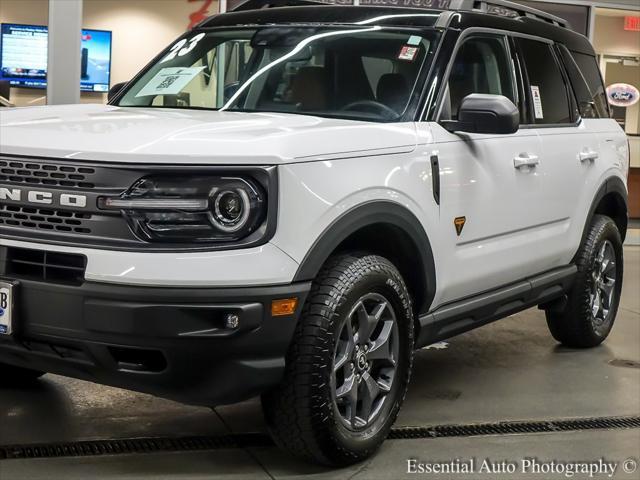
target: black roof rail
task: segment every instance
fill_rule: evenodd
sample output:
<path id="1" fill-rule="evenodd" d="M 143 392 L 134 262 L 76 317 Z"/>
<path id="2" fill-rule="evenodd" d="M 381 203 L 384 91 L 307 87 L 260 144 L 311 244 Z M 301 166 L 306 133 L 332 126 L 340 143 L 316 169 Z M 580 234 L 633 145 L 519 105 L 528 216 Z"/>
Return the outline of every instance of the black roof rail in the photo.
<path id="1" fill-rule="evenodd" d="M 245 0 L 230 11 L 236 12 L 248 10 L 252 10 L 290 6 L 307 6 L 314 5 L 312 6 L 327 5 L 327 3 L 315 0 Z"/>
<path id="2" fill-rule="evenodd" d="M 539 20 L 561 27 L 570 29 L 571 25 L 568 21 L 562 18 L 537 9 L 506 0 L 451 0 L 448 10 L 471 11 L 475 11 L 496 14 L 505 16 L 533 18 Z"/>
<path id="3" fill-rule="evenodd" d="M 450 5 L 444 10 L 463 11 L 473 11 L 511 17 L 524 17 L 531 18 L 547 22 L 564 28 L 571 29 L 570 23 L 566 20 L 562 18 L 537 9 L 506 0 L 450 0 Z M 318 0 L 245 0 L 233 9 L 234 12 L 240 11 L 291 6 L 310 6 L 329 5 L 329 3 Z"/>

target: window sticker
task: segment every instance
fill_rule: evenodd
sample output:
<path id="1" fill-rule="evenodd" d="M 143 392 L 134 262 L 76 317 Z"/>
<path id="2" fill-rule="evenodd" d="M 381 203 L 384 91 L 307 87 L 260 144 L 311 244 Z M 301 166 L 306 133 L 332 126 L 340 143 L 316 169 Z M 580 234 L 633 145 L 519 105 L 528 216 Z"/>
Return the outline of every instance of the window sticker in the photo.
<path id="1" fill-rule="evenodd" d="M 538 86 L 531 85 L 531 90 L 533 102 L 534 109 L 535 119 L 543 119 L 544 117 L 541 98 L 540 91 Z"/>
<path id="2" fill-rule="evenodd" d="M 404 46 L 403 46 L 398 58 L 399 60 L 408 61 L 414 61 L 418 53 L 419 49 L 420 48 L 416 47 L 406 45 Z"/>
<path id="3" fill-rule="evenodd" d="M 420 45 L 422 41 L 422 37 L 414 35 L 410 37 L 407 43 L 407 45 L 412 46 L 418 46 Z"/>
<path id="4" fill-rule="evenodd" d="M 205 67 L 198 67 L 184 68 L 180 67 L 164 68 L 157 73 L 135 97 L 140 97 L 160 95 L 175 95 L 179 93 L 199 74 L 203 71 Z"/>

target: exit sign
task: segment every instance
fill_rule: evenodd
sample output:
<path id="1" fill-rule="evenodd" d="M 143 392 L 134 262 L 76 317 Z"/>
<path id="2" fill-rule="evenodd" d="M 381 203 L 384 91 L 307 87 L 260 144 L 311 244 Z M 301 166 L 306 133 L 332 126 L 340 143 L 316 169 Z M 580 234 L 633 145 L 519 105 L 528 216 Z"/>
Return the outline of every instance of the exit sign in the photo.
<path id="1" fill-rule="evenodd" d="M 640 16 L 625 16 L 624 19 L 624 30 L 633 31 L 640 31 Z"/>

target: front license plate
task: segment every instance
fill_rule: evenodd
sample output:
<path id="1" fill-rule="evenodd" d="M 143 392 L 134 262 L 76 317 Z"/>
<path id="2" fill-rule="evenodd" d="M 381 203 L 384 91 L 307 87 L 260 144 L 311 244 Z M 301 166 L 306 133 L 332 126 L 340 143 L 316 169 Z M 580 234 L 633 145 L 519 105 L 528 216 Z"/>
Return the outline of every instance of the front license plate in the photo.
<path id="1" fill-rule="evenodd" d="M 13 307 L 14 309 L 13 295 L 14 285 L 4 282 L 0 282 L 0 336 L 5 335 L 12 335 Z"/>

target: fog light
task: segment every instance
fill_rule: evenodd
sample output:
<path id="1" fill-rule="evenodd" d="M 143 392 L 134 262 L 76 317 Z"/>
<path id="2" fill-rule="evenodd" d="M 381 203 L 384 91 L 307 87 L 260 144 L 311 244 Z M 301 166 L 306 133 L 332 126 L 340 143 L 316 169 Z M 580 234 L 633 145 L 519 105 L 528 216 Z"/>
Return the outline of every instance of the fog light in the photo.
<path id="1" fill-rule="evenodd" d="M 272 303 L 272 316 L 285 316 L 294 314 L 297 306 L 298 298 L 292 298 L 288 299 L 274 300 Z"/>
<path id="2" fill-rule="evenodd" d="M 228 329 L 238 329 L 240 320 L 238 315 L 236 314 L 227 314 L 225 318 L 225 328 Z"/>

